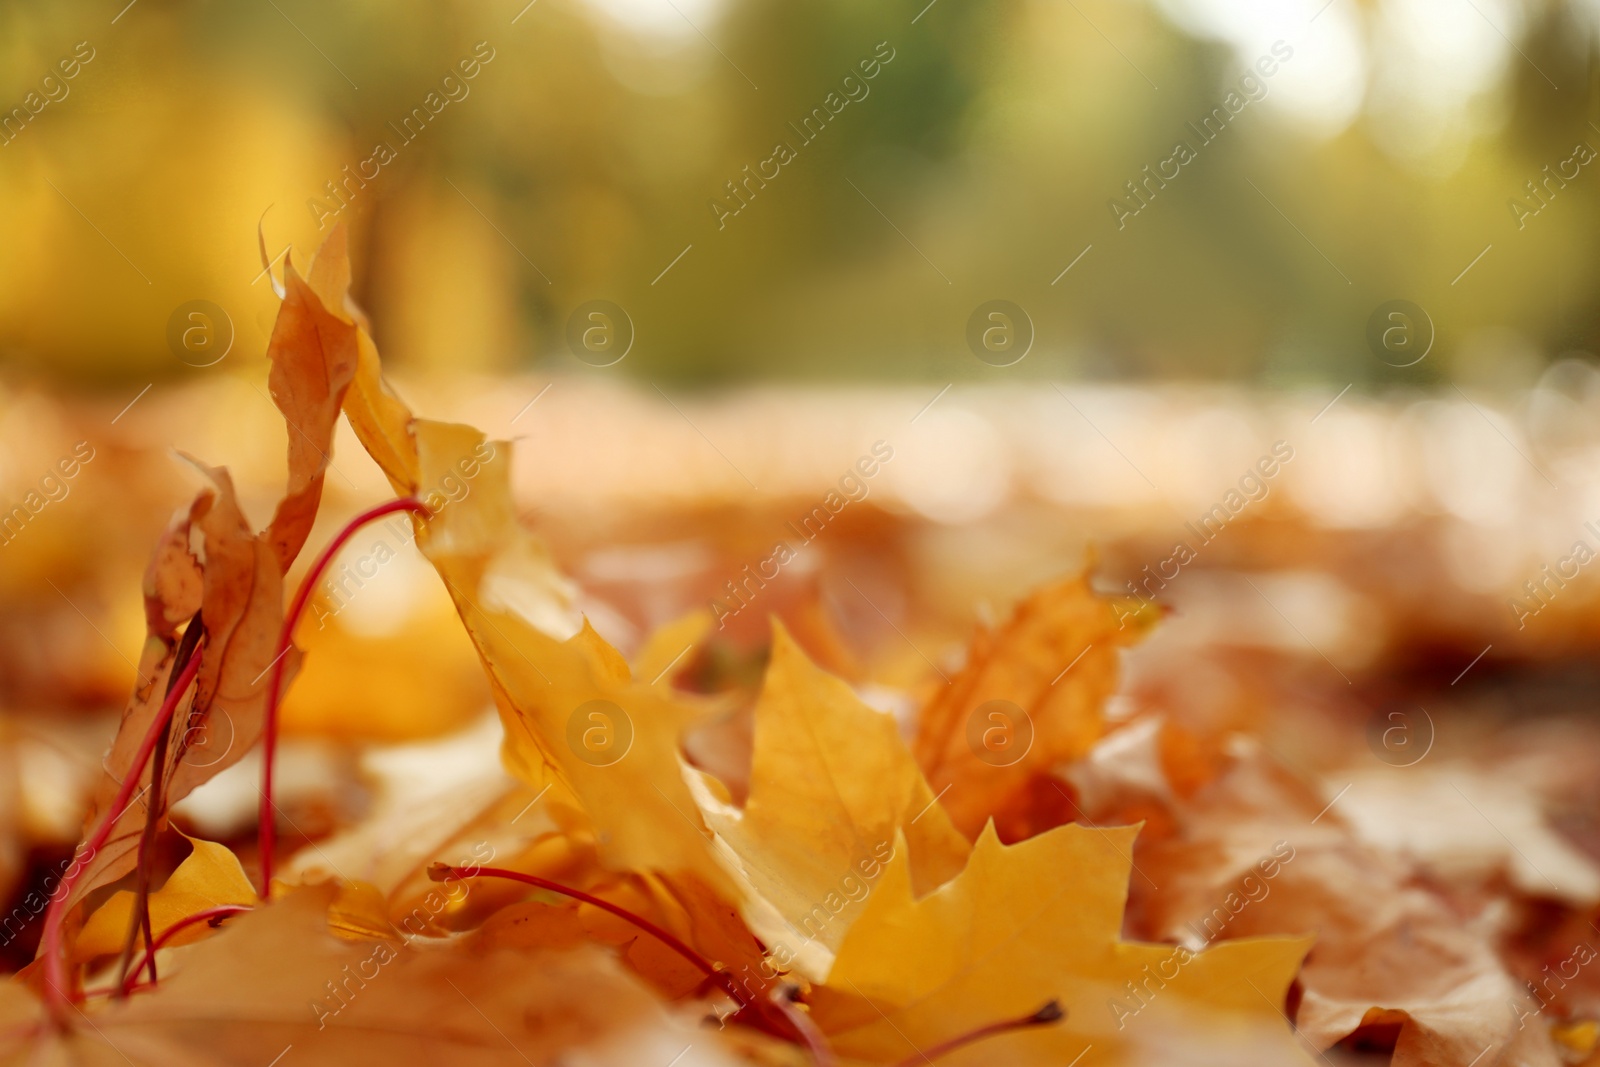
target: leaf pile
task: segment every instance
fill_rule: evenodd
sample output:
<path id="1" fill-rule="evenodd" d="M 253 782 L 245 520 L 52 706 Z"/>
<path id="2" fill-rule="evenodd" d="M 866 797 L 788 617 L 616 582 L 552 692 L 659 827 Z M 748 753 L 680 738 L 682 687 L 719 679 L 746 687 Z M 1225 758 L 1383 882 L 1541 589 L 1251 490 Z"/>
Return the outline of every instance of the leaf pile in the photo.
<path id="1" fill-rule="evenodd" d="M 654 636 L 631 662 L 578 613 L 576 588 L 519 520 L 511 495 L 512 446 L 469 427 L 419 418 L 387 387 L 364 319 L 348 300 L 350 269 L 341 228 L 302 278 L 290 264 L 270 350 L 270 389 L 289 426 L 288 488 L 266 530 L 252 532 L 225 472 L 195 463 L 204 487 L 158 542 L 143 588 L 150 637 L 83 836 L 110 825 L 70 892 L 53 904 L 61 936 L 0 993 L 0 1065 L 46 1063 L 884 1064 L 1312 1064 L 1335 1044 L 1388 1043 L 1406 1066 L 1484 1063 L 1551 1064 L 1587 1054 L 1572 1004 L 1516 1017 L 1505 1006 L 1523 992 L 1511 969 L 1416 866 L 1369 842 L 1338 815 L 1322 820 L 1316 787 L 1283 772 L 1227 725 L 1153 716 L 1108 722 L 1122 649 L 1144 637 L 1154 619 L 1075 577 L 1036 590 L 1004 624 L 979 630 L 953 678 L 934 678 L 910 732 L 820 665 L 777 623 L 751 721 L 746 778 L 715 775 L 686 756 L 685 736 L 725 715 L 737 694 L 695 690 L 686 673 L 707 645 L 707 619 L 692 616 Z M 264 732 L 288 572 L 312 532 L 340 412 L 398 495 L 426 506 L 410 519 L 481 660 L 499 715 L 504 778 L 466 775 L 447 793 L 391 797 L 359 822 L 287 859 L 269 886 L 255 885 L 229 848 L 176 833 L 170 805 L 236 761 Z M 195 742 L 219 710 L 232 719 L 239 743 L 215 758 Z M 147 761 L 136 758 L 164 702 L 177 708 Z M 114 800 L 137 784 L 137 802 L 118 813 Z"/>

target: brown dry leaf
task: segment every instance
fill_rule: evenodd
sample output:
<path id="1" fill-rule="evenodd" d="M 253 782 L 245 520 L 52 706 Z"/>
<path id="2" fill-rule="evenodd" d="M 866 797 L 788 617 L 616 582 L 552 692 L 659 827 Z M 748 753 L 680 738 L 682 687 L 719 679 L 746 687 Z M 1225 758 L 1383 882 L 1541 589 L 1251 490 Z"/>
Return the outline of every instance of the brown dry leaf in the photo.
<path id="1" fill-rule="evenodd" d="M 342 323 L 340 327 L 327 326 L 342 344 L 336 349 L 341 376 L 348 353 L 342 346 L 345 326 L 353 327 L 354 365 L 341 406 L 361 442 L 388 478 L 398 496 L 414 492 L 419 488 L 416 447 L 410 431 L 412 413 L 382 378 L 379 357 L 364 314 L 351 301 L 348 294 L 351 278 L 347 230 L 338 222 L 316 254 L 307 283 L 323 312 Z"/>
<path id="2" fill-rule="evenodd" d="M 85 837 L 103 820 L 116 795 L 123 777 L 129 772 L 136 751 L 162 705 L 176 649 L 152 634 L 145 642 L 139 666 L 140 683 L 135 687 L 110 750 L 106 755 L 85 822 Z M 71 910 L 95 889 L 121 878 L 135 867 L 135 855 L 147 817 L 147 809 L 135 800 L 117 821 L 103 846 L 93 855 L 85 858 L 83 873 L 63 905 Z M 149 765 L 141 773 L 141 795 L 149 790 Z"/>
<path id="3" fill-rule="evenodd" d="M 753 891 L 747 898 L 746 916 L 771 953 L 816 981 L 825 976 L 873 878 L 892 850 L 897 832 L 910 842 L 913 890 L 924 894 L 956 875 L 965 864 L 970 845 L 955 829 L 902 742 L 894 718 L 866 706 L 847 684 L 813 664 L 781 624 L 774 621 L 772 656 L 755 710 L 754 752 L 748 801 L 741 812 L 704 795 L 707 822 L 729 845 Z"/>
<path id="4" fill-rule="evenodd" d="M 960 831 L 973 838 L 992 816 L 1006 839 L 1017 839 L 1037 830 L 1018 799 L 1033 780 L 1047 774 L 1054 765 L 1082 757 L 1103 732 L 1102 705 L 1118 684 L 1118 650 L 1140 639 L 1155 619 L 1152 611 L 1132 598 L 1103 598 L 1094 593 L 1084 575 L 1038 589 L 1017 606 L 1010 620 L 997 628 L 980 628 L 972 640 L 966 665 L 924 708 L 912 749 L 930 784 L 945 793 L 945 805 Z M 1027 745 L 1024 755 L 1015 758 L 1006 746 Z M 1015 720 L 1018 707 L 1026 716 L 1030 727 Z M 1008 702 L 986 710 L 988 701 Z"/>
<path id="5" fill-rule="evenodd" d="M 1490 916 L 1474 914 L 1423 885 L 1409 862 L 1361 843 L 1341 820 L 1337 806 L 1318 817 L 1328 801 L 1257 756 L 1244 759 L 1182 810 L 1178 835 L 1138 853 L 1139 869 L 1151 882 L 1135 879 L 1134 928 L 1148 936 L 1178 938 L 1192 945 L 1219 936 L 1235 937 L 1315 930 L 1318 939 L 1299 978 L 1304 991 L 1297 1015 L 1299 1029 L 1319 1048 L 1328 1048 L 1363 1027 L 1398 1025 L 1393 1067 L 1461 1067 L 1493 1048 L 1479 1063 L 1552 1067 L 1558 1062 L 1543 1025 L 1520 1025 L 1518 1010 L 1538 1007 L 1495 955 Z"/>
<path id="6" fill-rule="evenodd" d="M 991 824 L 982 831 L 963 874 L 919 900 L 912 891 L 903 841 L 844 942 L 813 1014 L 841 1054 L 873 1063 L 894 1063 L 987 1024 L 1026 1015 L 1053 998 L 1068 1012 L 1062 1023 L 993 1038 L 943 1057 L 940 1067 L 983 1064 L 1046 1065 L 1264 1065 L 1310 1064 L 1282 1012 L 1285 996 L 1311 940 L 1280 937 L 1223 942 L 1195 954 L 1176 946 L 1122 941 L 1120 935 L 1135 828 L 1096 830 L 1074 825 L 1059 827 L 1012 846 L 1002 845 Z"/>
<path id="7" fill-rule="evenodd" d="M 207 631 L 189 714 L 174 716 L 165 799 L 169 805 L 244 757 L 261 735 L 266 694 L 266 673 L 272 662 L 283 619 L 283 575 L 272 547 L 251 532 L 226 470 L 195 465 L 211 483 L 191 511 L 191 537 L 198 537 L 196 557 L 203 560 L 204 581 L 201 611 Z M 231 721 L 229 731 L 205 729 L 215 708 Z M 299 659 L 296 649 L 286 655 L 286 677 L 291 677 Z M 232 738 L 226 750 L 218 753 L 210 742 L 217 738 Z"/>
<path id="8" fill-rule="evenodd" d="M 273 550 L 250 531 L 226 471 L 192 463 L 207 483 L 183 518 L 164 535 L 146 581 L 146 615 L 154 626 L 143 651 L 140 673 L 147 681 L 137 686 L 106 759 L 85 826 L 97 827 L 113 800 L 165 696 L 177 644 L 167 622 L 191 607 L 193 567 L 201 560 L 200 608 L 208 628 L 193 696 L 173 716 L 163 768 L 163 807 L 156 817 L 164 822 L 166 808 L 243 757 L 260 737 L 265 698 L 265 678 L 283 618 L 282 578 Z M 130 872 L 148 815 L 147 801 L 130 805 L 117 822 L 105 844 L 91 859 L 67 903 L 72 908 L 89 892 Z M 151 766 L 140 771 L 143 791 L 151 786 Z M 209 729 L 216 714 L 227 718 L 227 729 Z M 285 670 L 292 671 L 299 660 L 292 650 Z M 188 554 L 174 550 L 179 543 L 190 546 Z"/>
<path id="9" fill-rule="evenodd" d="M 148 633 L 138 667 L 139 680 L 123 712 L 121 723 L 105 759 L 84 823 L 86 835 L 97 826 L 112 803 L 140 745 L 164 701 L 179 639 L 178 627 L 199 611 L 205 592 L 205 575 L 191 549 L 191 524 L 205 494 L 204 490 L 187 511 L 175 517 L 158 541 L 144 575 L 143 594 Z M 87 869 L 66 903 L 69 908 L 97 887 L 122 877 L 134 866 L 133 850 L 137 847 L 146 819 L 145 807 L 135 802 L 123 815 L 100 850 L 87 860 Z M 149 787 L 147 767 L 141 779 Z"/>
<path id="10" fill-rule="evenodd" d="M 345 227 L 338 223 L 313 262 L 310 281 L 301 278 L 287 257 L 284 268 L 284 298 L 275 322 L 267 353 L 271 364 L 268 385 L 274 403 L 281 409 L 288 427 L 288 487 L 264 536 L 277 555 L 280 572 L 287 573 L 314 526 L 333 442 L 335 424 L 358 363 L 357 326 L 343 315 L 343 298 L 350 282 Z"/>
<path id="11" fill-rule="evenodd" d="M 204 592 L 204 574 L 200 564 L 191 553 L 188 514 L 182 514 L 167 526 L 158 542 L 145 572 L 143 592 L 148 632 L 170 643 L 176 639 L 179 628 L 200 609 Z"/>
<path id="12" fill-rule="evenodd" d="M 118 1004 L 94 1003 L 73 1014 L 71 1028 L 62 1035 L 43 1025 L 40 1005 L 18 984 L 0 989 L 0 1067 L 34 1064 L 134 1065 L 138 1067 L 268 1064 L 287 1054 L 296 1065 L 420 1062 L 515 1067 L 558 1061 L 603 1065 L 665 1064 L 681 1053 L 678 1067 L 727 1065 L 715 1034 L 696 1029 L 687 1017 L 669 1013 L 654 996 L 596 951 L 528 954 L 416 943 L 344 941 L 330 935 L 325 917 L 336 891 L 329 886 L 302 890 L 230 923 L 221 933 L 175 955 L 175 972 L 155 991 Z"/>

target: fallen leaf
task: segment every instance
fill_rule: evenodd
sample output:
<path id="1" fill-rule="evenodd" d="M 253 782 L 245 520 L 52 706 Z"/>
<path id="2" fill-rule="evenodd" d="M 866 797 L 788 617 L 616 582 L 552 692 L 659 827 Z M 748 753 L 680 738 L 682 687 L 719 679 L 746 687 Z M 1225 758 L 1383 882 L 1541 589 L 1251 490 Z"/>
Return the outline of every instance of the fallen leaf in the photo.
<path id="1" fill-rule="evenodd" d="M 261 734 L 265 699 L 265 679 L 282 621 L 282 579 L 273 550 L 249 530 L 227 471 L 192 463 L 206 482 L 184 518 L 161 538 L 147 581 L 146 617 L 153 623 L 141 657 L 140 678 L 110 749 L 85 822 L 86 834 L 102 821 L 127 774 L 136 773 L 131 762 L 163 703 L 178 645 L 167 624 L 177 611 L 189 610 L 193 567 L 198 562 L 201 574 L 200 605 L 207 631 L 193 693 L 172 715 L 162 770 L 161 808 L 153 815 L 163 826 L 166 810 L 198 786 L 243 758 Z M 150 812 L 151 764 L 137 770 L 142 788 L 114 825 L 106 843 L 90 858 L 64 906 L 74 909 L 88 893 L 129 873 Z M 212 729 L 215 714 L 227 719 L 227 729 Z M 286 670 L 292 672 L 299 659 L 291 649 Z M 174 549 L 180 541 L 190 545 L 188 555 Z"/>
<path id="2" fill-rule="evenodd" d="M 206 627 L 205 646 L 200 650 L 201 665 L 187 715 L 174 715 L 164 798 L 168 806 L 243 757 L 261 736 L 266 695 L 266 672 L 272 664 L 283 619 L 283 575 L 272 547 L 251 532 L 226 470 L 194 464 L 211 483 L 191 511 L 191 536 L 198 538 L 197 558 L 203 559 L 204 584 L 201 611 Z M 214 708 L 230 720 L 228 731 L 208 729 Z M 286 655 L 286 675 L 291 676 L 298 663 L 298 652 L 292 648 Z M 212 740 L 230 738 L 226 750 L 217 753 Z"/>
<path id="3" fill-rule="evenodd" d="M 1214 938 L 1264 935 L 1315 929 L 1318 939 L 1299 978 L 1304 990 L 1296 1016 L 1300 1030 L 1318 1049 L 1326 1049 L 1363 1028 L 1387 1025 L 1397 1029 L 1392 1067 L 1461 1067 L 1493 1046 L 1499 1057 L 1488 1062 L 1553 1067 L 1557 1060 L 1543 1025 L 1522 1025 L 1518 1010 L 1537 1013 L 1538 1004 L 1506 969 L 1494 951 L 1490 920 L 1426 887 L 1409 861 L 1363 844 L 1322 797 L 1259 754 L 1242 756 L 1223 778 L 1194 797 L 1182 815 L 1179 834 L 1138 853 L 1139 868 L 1151 882 L 1135 881 L 1135 927 L 1151 936 L 1179 938 L 1194 946 Z"/>
<path id="4" fill-rule="evenodd" d="M 470 491 L 426 521 L 419 543 L 440 574 L 484 663 L 506 728 L 505 756 L 511 770 L 538 788 L 554 783 L 570 791 L 594 826 L 606 864 L 619 871 L 693 872 L 713 886 L 726 882 L 706 847 L 709 836 L 685 781 L 686 768 L 679 753 L 679 738 L 696 713 L 665 691 L 634 679 L 624 658 L 586 625 L 564 641 L 549 632 L 567 619 L 559 594 L 565 583 L 539 545 L 517 525 L 509 497 L 509 449 L 503 444 L 484 454 L 484 438 L 472 429 L 420 420 L 415 424 L 424 479 L 435 483 L 473 457 L 477 465 Z"/>
<path id="5" fill-rule="evenodd" d="M 964 872 L 920 900 L 913 893 L 903 843 L 847 936 L 813 1015 L 841 1054 L 876 1063 L 894 1063 L 978 1027 L 1027 1014 L 1055 999 L 1068 1013 L 1062 1023 L 996 1037 L 949 1055 L 942 1064 L 1077 1064 L 1081 1067 L 1182 1062 L 1188 1065 L 1309 1064 L 1283 1013 L 1286 994 L 1311 940 L 1277 936 L 1219 943 L 1202 952 L 1119 939 L 1136 827 L 1097 830 L 1069 824 L 1006 847 L 990 825 L 980 835 Z"/>
<path id="6" fill-rule="evenodd" d="M 899 736 L 895 718 L 867 707 L 847 684 L 813 664 L 785 629 L 775 621 L 771 660 L 755 710 L 754 752 L 749 797 L 741 812 L 703 796 L 709 825 L 730 847 L 756 896 L 747 903 L 747 917 L 770 951 L 817 981 L 826 975 L 841 942 L 900 833 L 910 842 L 913 890 L 923 894 L 956 875 L 965 864 L 970 845 L 953 827 Z"/>
<path id="7" fill-rule="evenodd" d="M 349 277 L 345 227 L 340 222 L 324 243 L 313 263 L 310 281 L 301 278 L 288 257 L 283 271 L 285 295 L 276 319 L 267 352 L 270 365 L 268 389 L 288 425 L 288 485 L 264 536 L 277 555 L 279 573 L 287 573 L 312 530 L 321 498 L 324 478 L 331 461 L 334 427 L 358 363 L 357 326 L 342 314 Z"/>
<path id="8" fill-rule="evenodd" d="M 204 593 L 204 572 L 198 560 L 192 556 L 188 513 L 182 513 L 163 531 L 145 572 L 143 593 L 148 631 L 170 644 L 176 640 L 179 628 L 200 610 Z"/>
<path id="9" fill-rule="evenodd" d="M 1103 704 L 1117 685 L 1119 649 L 1140 639 L 1153 621 L 1153 612 L 1132 598 L 1102 598 L 1092 591 L 1085 575 L 1040 588 L 1020 603 L 1008 621 L 996 628 L 981 627 L 972 639 L 966 666 L 927 702 L 920 719 L 912 750 L 933 788 L 946 791 L 944 803 L 958 829 L 973 838 L 992 816 L 1008 840 L 1036 831 L 1024 812 L 1007 809 L 1032 781 L 1057 764 L 1083 756 L 1104 731 Z"/>
<path id="10" fill-rule="evenodd" d="M 507 734 L 503 750 L 507 768 L 535 788 L 552 790 L 544 801 L 566 830 L 592 833 L 602 864 L 613 872 L 660 877 L 688 910 L 688 924 L 693 930 L 720 931 L 718 958 L 734 970 L 760 962 L 760 948 L 746 932 L 738 944 L 722 916 L 739 894 L 711 849 L 711 837 L 685 779 L 692 773 L 680 754 L 680 737 L 701 712 L 662 687 L 634 678 L 625 659 L 585 623 L 573 634 L 571 587 L 541 544 L 518 524 L 510 493 L 508 445 L 488 442 L 470 427 L 414 419 L 421 484 L 462 489 L 446 494 L 420 528 L 418 543 L 443 580 L 482 659 Z"/>

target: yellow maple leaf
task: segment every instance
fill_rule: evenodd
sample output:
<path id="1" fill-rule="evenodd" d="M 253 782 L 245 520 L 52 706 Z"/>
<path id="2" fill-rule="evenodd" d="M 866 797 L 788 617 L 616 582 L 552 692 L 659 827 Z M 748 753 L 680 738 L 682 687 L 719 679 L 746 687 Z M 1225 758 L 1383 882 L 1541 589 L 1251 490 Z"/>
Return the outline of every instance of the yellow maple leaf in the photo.
<path id="1" fill-rule="evenodd" d="M 712 838 L 686 781 L 691 771 L 679 752 L 681 736 L 702 711 L 650 679 L 636 678 L 622 655 L 573 613 L 571 585 L 555 566 L 542 544 L 519 524 L 510 489 L 510 447 L 466 426 L 413 418 L 409 434 L 416 447 L 418 487 L 432 512 L 419 527 L 418 545 L 440 575 L 484 666 L 506 733 L 501 754 L 509 771 L 543 791 L 545 807 L 567 832 L 593 837 L 601 863 L 610 871 L 657 877 L 665 895 L 655 914 L 734 971 L 759 971 L 760 949 L 745 930 L 729 937 L 726 918 L 740 894 L 710 845 Z"/>
<path id="2" fill-rule="evenodd" d="M 428 518 L 418 543 L 440 574 L 483 661 L 506 729 L 504 756 L 511 771 L 538 787 L 554 783 L 571 792 L 593 824 L 606 865 L 621 871 L 694 872 L 711 886 L 726 883 L 707 846 L 709 836 L 685 781 L 678 740 L 697 713 L 664 690 L 635 679 L 624 657 L 586 624 L 564 641 L 550 633 L 560 624 L 559 575 L 538 543 L 519 526 L 509 498 L 509 448 L 501 443 L 484 452 L 484 436 L 468 427 L 417 420 L 414 424 L 424 482 L 461 467 L 469 456 L 477 467 L 468 491 Z"/>
<path id="3" fill-rule="evenodd" d="M 754 714 L 754 749 L 749 798 L 742 812 L 705 799 L 709 825 L 728 842 L 759 899 L 771 904 L 747 903 L 747 918 L 779 962 L 817 979 L 825 975 L 844 934 L 893 851 L 897 831 L 911 843 L 911 875 L 914 888 L 924 893 L 955 875 L 964 864 L 970 846 L 950 822 L 898 734 L 896 720 L 865 705 L 845 682 L 814 665 L 786 630 L 775 621 L 771 660 Z"/>
<path id="4" fill-rule="evenodd" d="M 1286 991 L 1310 945 L 1310 939 L 1262 938 L 1223 942 L 1197 953 L 1178 946 L 1121 941 L 1119 937 L 1136 828 L 1094 829 L 1068 824 L 1012 846 L 1002 845 L 991 824 L 979 835 L 967 867 L 958 877 L 920 900 L 913 895 L 907 856 L 897 855 L 844 940 L 826 986 L 815 996 L 815 1018 L 842 1055 L 877 1063 L 897 1063 L 969 1031 L 1028 1014 L 1053 999 L 1067 1011 L 1063 1023 L 1003 1035 L 949 1054 L 940 1063 L 1100 1067 L 1150 1064 L 1223 1065 L 1310 1063 L 1281 1011 Z"/>
<path id="5" fill-rule="evenodd" d="M 677 932 L 711 950 L 732 971 L 758 969 L 760 947 L 741 929 L 739 939 L 726 937 L 728 901 L 739 899 L 737 889 L 710 847 L 712 837 L 689 790 L 679 744 L 684 729 L 702 713 L 660 686 L 635 678 L 624 658 L 576 614 L 574 585 L 556 566 L 541 541 L 520 525 L 510 485 L 510 446 L 467 426 L 416 418 L 383 382 L 378 356 L 364 325 L 357 320 L 358 364 L 344 403 L 353 430 L 398 492 L 416 496 L 431 512 L 417 521 L 418 547 L 437 570 L 479 655 L 507 733 L 502 757 L 513 774 L 549 792 L 544 804 L 566 831 L 593 837 L 602 863 L 612 871 L 655 876 L 683 915 Z M 324 298 L 348 285 L 348 265 L 342 238 L 325 244 L 317 262 L 330 264 L 317 287 Z M 702 623 L 685 623 L 684 634 L 704 630 Z"/>
<path id="6" fill-rule="evenodd" d="M 347 299 L 351 276 L 346 228 L 339 223 L 316 253 L 308 281 L 327 309 L 356 325 L 356 369 L 343 401 L 343 411 L 362 444 L 384 472 L 397 494 L 403 495 L 418 489 L 418 464 L 416 447 L 410 431 L 412 413 L 382 378 L 378 352 L 364 318 Z"/>

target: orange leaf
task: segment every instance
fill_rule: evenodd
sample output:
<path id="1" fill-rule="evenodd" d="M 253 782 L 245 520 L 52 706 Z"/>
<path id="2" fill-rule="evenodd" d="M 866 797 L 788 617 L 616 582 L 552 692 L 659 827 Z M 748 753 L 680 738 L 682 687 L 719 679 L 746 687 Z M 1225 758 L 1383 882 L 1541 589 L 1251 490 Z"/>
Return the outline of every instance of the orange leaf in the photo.
<path id="1" fill-rule="evenodd" d="M 1104 732 L 1103 703 L 1117 686 L 1118 650 L 1142 638 L 1154 617 L 1129 598 L 1104 599 L 1092 591 L 1085 575 L 1040 588 L 1018 605 L 1011 619 L 996 629 L 980 628 L 972 640 L 966 665 L 924 708 L 913 750 L 933 788 L 944 792 L 944 803 L 959 829 L 973 838 L 991 816 L 997 820 L 1006 838 L 1013 839 L 1034 831 L 1018 808 L 1018 799 L 1033 778 L 1047 773 L 1055 764 L 1081 757 Z"/>

